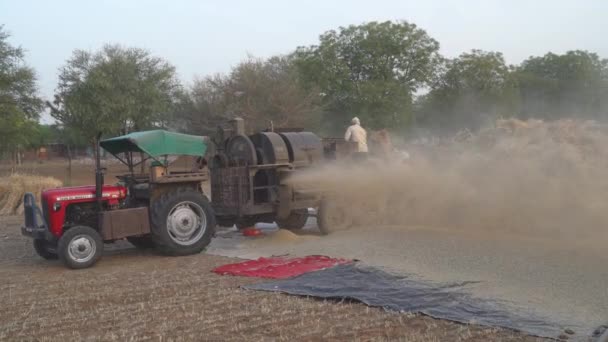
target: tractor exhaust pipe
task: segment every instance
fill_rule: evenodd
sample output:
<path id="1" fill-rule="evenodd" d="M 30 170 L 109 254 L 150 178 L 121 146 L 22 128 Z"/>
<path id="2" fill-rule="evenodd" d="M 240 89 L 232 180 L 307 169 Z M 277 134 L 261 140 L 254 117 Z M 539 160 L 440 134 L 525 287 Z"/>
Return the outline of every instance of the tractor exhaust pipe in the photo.
<path id="1" fill-rule="evenodd" d="M 96 164 L 95 173 L 95 197 L 98 211 L 100 212 L 103 210 L 102 201 L 102 195 L 103 197 L 102 191 L 104 183 L 104 170 L 101 166 L 100 155 L 100 146 L 99 144 L 101 136 L 101 132 L 99 132 L 96 137 L 95 156 L 95 166 Z"/>

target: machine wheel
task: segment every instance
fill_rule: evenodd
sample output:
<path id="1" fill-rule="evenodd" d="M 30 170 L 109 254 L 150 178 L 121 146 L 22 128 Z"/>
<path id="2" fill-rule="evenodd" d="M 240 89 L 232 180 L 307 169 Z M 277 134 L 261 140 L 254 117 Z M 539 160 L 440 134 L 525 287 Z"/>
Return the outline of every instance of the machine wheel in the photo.
<path id="1" fill-rule="evenodd" d="M 99 233 L 92 228 L 85 226 L 75 226 L 64 232 L 58 243 L 58 255 L 60 260 L 68 267 L 74 269 L 80 269 L 92 266 L 99 260 L 103 252 L 103 242 Z"/>
<path id="2" fill-rule="evenodd" d="M 210 242 L 214 234 L 216 222 L 213 210 L 206 197 L 198 191 L 188 188 L 180 188 L 164 194 L 150 205 L 152 237 L 158 250 L 163 254 L 176 256 L 200 253 Z"/>
<path id="3" fill-rule="evenodd" d="M 277 219 L 276 223 L 280 228 L 284 229 L 293 230 L 297 230 L 302 229 L 305 225 L 307 221 L 308 217 L 308 209 L 299 209 L 291 212 L 289 216 L 285 219 Z"/>
<path id="4" fill-rule="evenodd" d="M 127 237 L 127 241 L 128 241 L 134 246 L 139 249 L 147 249 L 154 248 L 155 246 L 154 241 L 151 236 L 147 235 L 143 236 L 133 236 Z"/>
<path id="5" fill-rule="evenodd" d="M 58 259 L 58 256 L 56 252 L 53 252 L 49 250 L 50 245 L 49 242 L 43 239 L 34 239 L 33 241 L 33 245 L 36 252 L 39 256 L 47 260 L 54 260 Z"/>
<path id="6" fill-rule="evenodd" d="M 350 218 L 345 209 L 340 207 L 336 202 L 329 199 L 325 198 L 321 200 L 317 215 L 317 223 L 321 234 L 326 235 L 330 233 L 348 228 L 352 223 Z"/>

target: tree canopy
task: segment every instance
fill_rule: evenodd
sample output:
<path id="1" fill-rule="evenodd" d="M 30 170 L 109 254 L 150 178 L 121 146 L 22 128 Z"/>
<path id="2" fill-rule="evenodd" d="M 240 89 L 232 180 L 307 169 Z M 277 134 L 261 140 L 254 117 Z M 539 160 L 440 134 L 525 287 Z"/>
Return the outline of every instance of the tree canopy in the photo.
<path id="1" fill-rule="evenodd" d="M 80 50 L 76 50 L 66 64 L 60 69 L 59 82 L 54 100 L 51 106 L 51 115 L 65 126 L 75 128 L 92 141 L 98 132 L 109 134 L 125 133 L 130 131 L 165 126 L 169 120 L 178 94 L 181 89 L 175 73 L 175 68 L 163 59 L 152 56 L 145 50 L 134 48 L 126 48 L 116 45 L 107 45 L 96 53 Z"/>
<path id="2" fill-rule="evenodd" d="M 441 59 L 439 52 L 439 43 L 415 25 L 404 21 L 398 22 L 385 21 L 342 27 L 337 31 L 331 30 L 321 35 L 319 45 L 298 48 L 295 53 L 297 65 L 304 81 L 320 90 L 326 110 L 324 121 L 333 128 L 342 127 L 354 116 L 360 117 L 363 122 L 372 127 L 402 127 L 408 124 L 412 113 L 413 94 L 431 81 L 437 66 Z"/>
<path id="3" fill-rule="evenodd" d="M 28 145 L 34 128 L 43 106 L 37 90 L 35 73 L 33 69 L 26 65 L 24 58 L 25 54 L 22 48 L 13 46 L 8 41 L 9 35 L 5 30 L 0 24 L 0 137 L 0 151 L 13 151 L 20 146 Z"/>
<path id="4" fill-rule="evenodd" d="M 428 127 L 449 131 L 466 127 L 475 128 L 487 121 L 492 121 L 501 116 L 509 116 L 513 114 L 517 105 L 517 100 L 515 84 L 510 69 L 506 64 L 502 54 L 498 52 L 486 52 L 479 50 L 473 50 L 470 52 L 461 54 L 458 58 L 446 60 L 427 94 L 418 99 L 420 107 L 418 112 L 420 123 Z"/>
<path id="5" fill-rule="evenodd" d="M 196 80 L 191 89 L 192 112 L 186 114 L 183 120 L 195 124 L 189 125 L 191 132 L 206 133 L 214 130 L 219 123 L 229 117 L 240 116 L 246 119 L 248 129 L 261 129 L 269 127 L 271 120 L 273 125 L 284 127 L 308 127 L 314 125 L 320 111 L 318 92 L 313 89 L 306 89 L 302 86 L 291 56 L 274 56 L 266 60 L 250 57 L 235 66 L 229 74 L 225 75 L 219 74 Z"/>
<path id="6" fill-rule="evenodd" d="M 608 60 L 599 58 L 598 54 L 577 50 L 567 52 L 561 55 L 551 53 L 538 57 L 531 57 L 523 62 L 517 69 L 517 76 L 522 103 L 521 112 L 522 117 L 557 118 L 575 115 L 593 119 L 608 119 Z"/>
<path id="7" fill-rule="evenodd" d="M 25 63 L 23 48 L 10 45 L 8 33 L 0 25 L 0 136 L 0 152 L 14 152 L 21 148 L 36 147 L 52 140 L 70 145 L 93 141 L 99 131 L 107 136 L 160 127 L 196 134 L 213 134 L 218 124 L 234 116 L 245 117 L 250 131 L 267 128 L 271 123 L 283 127 L 304 127 L 324 135 L 342 133 L 352 117 L 358 116 L 366 128 L 403 132 L 411 128 L 429 129 L 438 132 L 451 132 L 465 128 L 475 129 L 500 117 L 553 119 L 571 117 L 607 120 L 608 116 L 608 60 L 591 52 L 578 50 L 530 57 L 518 65 L 508 65 L 500 52 L 472 50 L 452 59 L 444 58 L 439 52 L 439 43 L 424 30 L 406 21 L 372 22 L 338 28 L 321 34 L 317 44 L 300 47 L 286 54 L 262 58 L 249 56 L 226 73 L 209 75 L 195 79 L 190 87 L 182 87 L 174 68 L 169 62 L 142 49 L 109 44 L 97 51 L 76 50 L 59 71 L 59 80 L 53 101 L 47 102 L 52 117 L 58 122 L 51 128 L 37 124 L 43 106 L 37 92 L 35 71 Z"/>

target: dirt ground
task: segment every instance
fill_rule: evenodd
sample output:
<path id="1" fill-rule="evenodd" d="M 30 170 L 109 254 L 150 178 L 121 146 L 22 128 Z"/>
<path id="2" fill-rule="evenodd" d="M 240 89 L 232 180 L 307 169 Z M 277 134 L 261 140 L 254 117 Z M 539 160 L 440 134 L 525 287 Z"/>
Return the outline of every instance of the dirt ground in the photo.
<path id="1" fill-rule="evenodd" d="M 20 217 L 0 217 L 0 335 L 0 340 L 128 340 L 133 341 L 154 340 L 352 340 L 453 341 L 532 341 L 541 340 L 505 330 L 458 324 L 418 315 L 394 313 L 356 303 L 319 300 L 271 293 L 242 290 L 241 285 L 262 281 L 262 279 L 220 276 L 210 272 L 213 267 L 236 260 L 204 254 L 187 257 L 171 258 L 136 250 L 126 242 L 108 246 L 102 259 L 94 268 L 77 271 L 67 270 L 57 262 L 44 261 L 36 255 L 29 240 L 19 234 Z"/>
<path id="2" fill-rule="evenodd" d="M 60 263 L 43 260 L 35 254 L 30 240 L 19 234 L 20 216 L 0 217 L 0 327 L 0 340 L 108 340 L 151 341 L 170 340 L 180 341 L 199 340 L 288 340 L 383 341 L 387 340 L 412 341 L 541 341 L 536 338 L 507 330 L 459 324 L 419 315 L 395 313 L 353 302 L 327 301 L 272 293 L 243 290 L 240 286 L 264 280 L 253 278 L 219 276 L 211 272 L 214 267 L 239 260 L 205 254 L 177 258 L 165 257 L 137 250 L 125 242 L 107 245 L 104 257 L 95 267 L 79 271 L 67 270 Z M 41 163 L 25 163 L 18 172 L 55 177 L 70 185 L 94 184 L 94 166 L 74 162 L 71 180 L 67 178 L 67 166 L 62 160 Z M 114 176 L 125 171 L 121 166 L 111 165 L 106 176 L 107 183 L 114 183 Z M 8 165 L 1 163 L 0 176 L 8 174 Z"/>

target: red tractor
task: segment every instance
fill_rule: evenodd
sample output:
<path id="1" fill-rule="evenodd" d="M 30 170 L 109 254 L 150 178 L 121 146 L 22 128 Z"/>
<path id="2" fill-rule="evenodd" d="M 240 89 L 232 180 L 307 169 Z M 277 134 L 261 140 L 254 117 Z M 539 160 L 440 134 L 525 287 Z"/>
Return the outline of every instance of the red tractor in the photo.
<path id="1" fill-rule="evenodd" d="M 76 269 L 89 267 L 96 263 L 102 255 L 104 244 L 125 238 L 138 248 L 155 248 L 167 255 L 187 255 L 201 252 L 210 242 L 216 225 L 215 215 L 207 196 L 202 190 L 201 184 L 208 180 L 208 172 L 201 170 L 182 172 L 169 172 L 167 168 L 167 155 L 185 155 L 203 158 L 208 147 L 202 137 L 156 130 L 156 131 L 139 132 L 101 141 L 99 145 L 129 167 L 130 173 L 119 177 L 119 185 L 104 185 L 104 169 L 100 165 L 99 156 L 96 161 L 96 185 L 71 187 L 46 190 L 42 193 L 41 208 L 37 206 L 33 193 L 24 195 L 25 223 L 21 233 L 32 238 L 35 251 L 45 259 L 59 259 L 68 267 Z M 149 174 L 135 174 L 135 167 L 151 159 Z M 133 154 L 143 156 L 138 162 Z"/>

